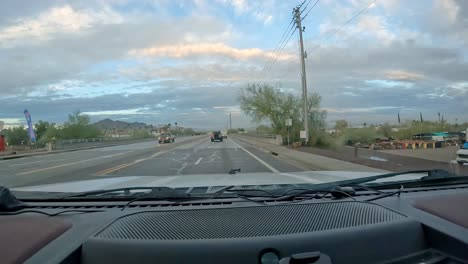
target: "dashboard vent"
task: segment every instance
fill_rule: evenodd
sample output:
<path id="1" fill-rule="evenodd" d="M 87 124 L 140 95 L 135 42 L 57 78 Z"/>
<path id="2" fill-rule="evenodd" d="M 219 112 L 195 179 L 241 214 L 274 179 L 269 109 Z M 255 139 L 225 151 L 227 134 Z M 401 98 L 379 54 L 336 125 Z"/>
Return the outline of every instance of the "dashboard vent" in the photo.
<path id="1" fill-rule="evenodd" d="M 301 233 L 353 227 L 399 220 L 406 217 L 402 215 L 374 204 L 359 202 L 330 202 L 326 203 L 320 203 L 296 205 L 277 205 L 253 207 L 211 209 L 202 209 L 136 213 L 120 218 L 95 236 L 99 238 L 126 239 L 177 240 L 210 239 L 221 239 L 270 236 Z"/>

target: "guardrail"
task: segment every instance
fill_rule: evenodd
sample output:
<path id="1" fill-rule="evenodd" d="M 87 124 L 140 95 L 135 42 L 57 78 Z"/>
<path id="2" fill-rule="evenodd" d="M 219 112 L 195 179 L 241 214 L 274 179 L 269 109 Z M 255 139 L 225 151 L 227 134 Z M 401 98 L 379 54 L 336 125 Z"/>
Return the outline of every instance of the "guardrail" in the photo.
<path id="1" fill-rule="evenodd" d="M 61 140 L 61 143 L 64 144 L 82 143 L 93 142 L 101 142 L 106 140 L 103 138 L 91 138 L 89 139 L 77 139 Z"/>
<path id="2" fill-rule="evenodd" d="M 277 145 L 281 145 L 283 144 L 281 135 L 269 134 L 262 134 L 249 133 L 245 134 L 242 134 L 246 136 L 258 138 L 259 141 L 263 141 L 269 143 Z"/>
<path id="3" fill-rule="evenodd" d="M 255 137 L 263 138 L 276 139 L 278 135 L 274 134 L 265 134 L 249 133 L 245 133 L 244 135 Z"/>

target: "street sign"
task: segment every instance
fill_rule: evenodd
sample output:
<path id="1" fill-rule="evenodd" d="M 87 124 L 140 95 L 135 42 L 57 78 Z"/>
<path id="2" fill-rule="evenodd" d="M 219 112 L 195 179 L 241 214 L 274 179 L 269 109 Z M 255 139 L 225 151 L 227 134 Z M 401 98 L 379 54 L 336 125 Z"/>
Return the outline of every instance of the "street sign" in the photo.
<path id="1" fill-rule="evenodd" d="M 290 126 L 292 126 L 292 119 L 286 119 L 285 121 L 285 125 L 289 127 Z"/>
<path id="2" fill-rule="evenodd" d="M 300 138 L 302 139 L 306 139 L 307 138 L 306 131 L 300 131 Z"/>

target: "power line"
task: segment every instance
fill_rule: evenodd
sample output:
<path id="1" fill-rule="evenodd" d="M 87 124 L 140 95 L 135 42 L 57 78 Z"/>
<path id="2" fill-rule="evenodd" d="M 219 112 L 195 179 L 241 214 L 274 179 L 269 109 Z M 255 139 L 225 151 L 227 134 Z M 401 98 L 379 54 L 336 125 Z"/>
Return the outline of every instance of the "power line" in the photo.
<path id="1" fill-rule="evenodd" d="M 305 12 L 303 11 L 306 10 L 311 1 L 312 0 L 309 0 L 305 7 L 301 10 L 301 12 Z M 299 6 L 300 7 L 303 5 Z M 304 2 L 303 1 L 303 3 L 304 3 Z"/>
<path id="2" fill-rule="evenodd" d="M 280 48 L 272 61 L 268 67 L 266 68 L 262 77 L 260 80 L 261 82 L 265 76 L 266 78 L 266 73 L 270 70 L 281 54 L 286 45 L 288 44 L 291 38 L 294 34 L 296 30 L 296 28 L 289 32 L 291 32 L 287 39 Z"/>
<path id="3" fill-rule="evenodd" d="M 257 78 L 257 79 L 261 79 L 262 75 L 264 74 L 265 70 L 269 65 L 272 62 L 273 58 L 275 55 L 280 49 L 283 44 L 283 42 L 289 31 L 290 32 L 293 28 L 294 27 L 293 20 L 294 22 L 293 17 L 283 34 L 277 46 L 274 50 L 269 58 L 262 69 L 262 70 Z"/>
<path id="4" fill-rule="evenodd" d="M 336 30 L 331 34 L 320 42 L 320 43 L 316 45 L 311 49 L 309 50 L 311 51 L 319 47 L 326 41 L 332 37 L 347 25 L 373 5 L 377 0 L 374 0 L 364 8 L 362 9 L 348 20 Z"/>
<path id="5" fill-rule="evenodd" d="M 286 45 L 289 41 L 291 37 L 291 36 L 294 32 L 295 31 L 294 24 L 293 24 L 287 33 L 289 33 L 289 36 L 286 34 L 277 48 L 272 54 L 269 61 L 268 61 L 260 74 L 260 77 L 257 79 L 263 79 L 268 70 L 270 70 L 273 65 L 277 60 L 277 59 Z"/>
<path id="6" fill-rule="evenodd" d="M 317 0 L 313 5 L 301 19 L 302 20 L 304 20 L 308 15 L 312 9 L 316 6 L 319 1 L 320 0 Z M 309 4 L 310 2 L 310 0 L 309 0 Z M 305 7 L 304 10 L 306 9 Z M 307 5 L 306 6 L 307 8 Z"/>

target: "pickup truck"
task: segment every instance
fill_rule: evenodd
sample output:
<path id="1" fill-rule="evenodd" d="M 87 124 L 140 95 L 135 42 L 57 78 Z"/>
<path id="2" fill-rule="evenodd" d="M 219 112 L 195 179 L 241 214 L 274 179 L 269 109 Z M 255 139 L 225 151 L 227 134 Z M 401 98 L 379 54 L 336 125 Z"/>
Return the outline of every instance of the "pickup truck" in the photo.
<path id="1" fill-rule="evenodd" d="M 171 133 L 162 133 L 158 138 L 159 143 L 170 143 L 175 141 L 175 136 L 170 134 Z"/>

